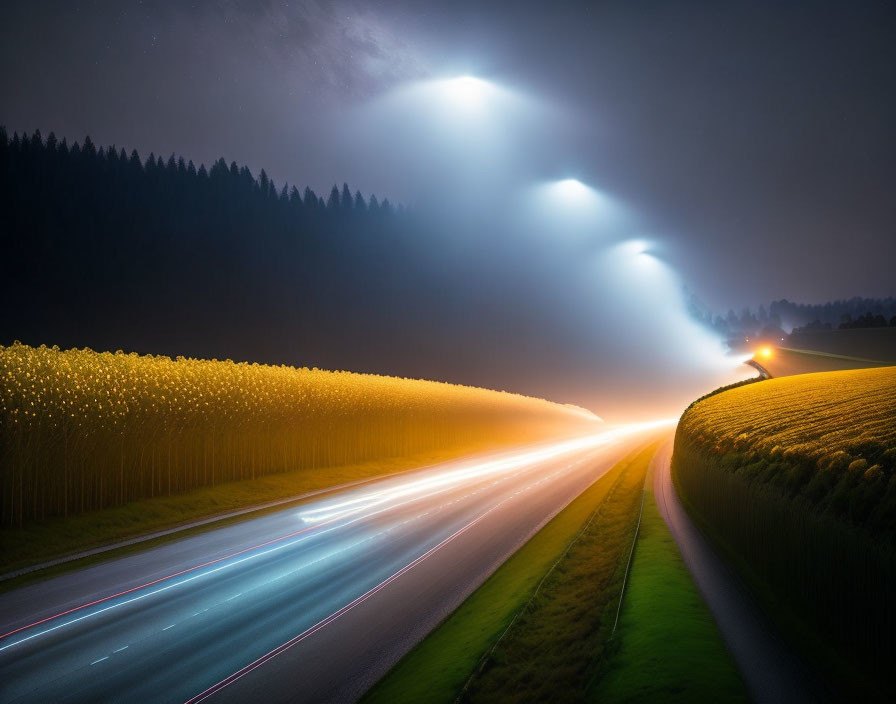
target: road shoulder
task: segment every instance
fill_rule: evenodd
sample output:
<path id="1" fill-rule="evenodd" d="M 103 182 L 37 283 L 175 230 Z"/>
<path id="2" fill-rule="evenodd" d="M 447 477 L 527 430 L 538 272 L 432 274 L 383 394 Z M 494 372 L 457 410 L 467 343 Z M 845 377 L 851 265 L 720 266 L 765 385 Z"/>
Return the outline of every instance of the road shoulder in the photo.
<path id="1" fill-rule="evenodd" d="M 803 661 L 786 646 L 764 613 L 743 584 L 713 549 L 688 516 L 672 483 L 671 470 L 672 441 L 660 448 L 654 479 L 654 491 L 659 509 L 701 594 L 710 610 L 747 686 L 752 700 L 759 704 L 813 702 L 827 700 L 827 694 L 819 689 L 818 679 L 814 678 Z"/>

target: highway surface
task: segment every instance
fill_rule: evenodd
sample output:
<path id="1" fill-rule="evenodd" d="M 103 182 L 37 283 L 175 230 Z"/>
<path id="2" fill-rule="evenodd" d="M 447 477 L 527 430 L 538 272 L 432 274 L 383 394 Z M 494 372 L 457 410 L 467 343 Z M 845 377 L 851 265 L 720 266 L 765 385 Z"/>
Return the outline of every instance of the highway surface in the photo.
<path id="1" fill-rule="evenodd" d="M 779 637 L 767 617 L 739 579 L 718 555 L 691 521 L 682 505 L 672 482 L 670 464 L 673 444 L 671 439 L 660 447 L 654 459 L 654 494 L 659 509 L 675 540 L 691 574 L 714 617 L 721 633 L 746 683 L 752 700 L 758 704 L 794 704 L 832 701 L 832 694 L 825 690 L 822 683 Z"/>
<path id="2" fill-rule="evenodd" d="M 628 452 L 656 432 L 648 424 L 605 431 L 585 439 L 536 445 L 451 462 L 321 497 L 299 506 L 197 535 L 0 595 L 0 681 L 0 702 L 21 702 L 351 701 L 356 699 L 550 518 Z"/>

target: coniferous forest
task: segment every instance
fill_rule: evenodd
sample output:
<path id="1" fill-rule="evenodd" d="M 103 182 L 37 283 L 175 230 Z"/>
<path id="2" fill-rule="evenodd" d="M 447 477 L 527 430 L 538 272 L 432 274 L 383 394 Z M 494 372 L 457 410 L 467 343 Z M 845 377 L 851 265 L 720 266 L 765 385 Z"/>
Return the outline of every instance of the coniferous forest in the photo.
<path id="1" fill-rule="evenodd" d="M 375 360 L 377 344 L 385 357 L 396 335 L 428 328 L 429 305 L 439 293 L 437 262 L 429 262 L 425 247 L 414 234 L 413 214 L 377 198 L 335 186 L 325 198 L 308 188 L 275 184 L 262 169 L 256 177 L 245 167 L 219 159 L 209 168 L 173 155 L 166 158 L 95 145 L 89 138 L 71 144 L 54 136 L 6 134 L 0 131 L 0 208 L 3 212 L 4 248 L 0 272 L 4 302 L 0 330 L 27 343 L 213 357 L 231 356 L 269 362 L 348 367 L 355 361 L 350 351 L 366 344 Z M 351 368 L 385 371 L 374 363 Z M 401 342 L 413 348 L 413 340 L 405 336 Z"/>
<path id="2" fill-rule="evenodd" d="M 0 313 L 0 345 L 14 342 L 211 358 L 225 358 L 431 378 L 488 386 L 511 348 L 516 359 L 538 349 L 550 330 L 530 334 L 519 302 L 524 295 L 538 302 L 538 279 L 518 261 L 516 274 L 503 260 L 509 251 L 493 252 L 457 243 L 456 227 L 429 212 L 409 210 L 342 185 L 321 196 L 308 187 L 275 183 L 262 168 L 256 176 L 245 166 L 219 159 L 209 168 L 175 155 L 161 156 L 94 144 L 89 137 L 72 143 L 54 136 L 9 134 L 0 128 L 0 207 L 3 213 L 4 256 L 0 262 L 0 284 L 6 304 Z M 777 301 L 753 311 L 716 316 L 691 295 L 688 308 L 693 316 L 723 338 L 785 333 L 780 326 L 853 327 L 865 320 L 896 323 L 894 299 L 855 299 L 815 305 Z M 490 340 L 478 350 L 457 348 L 471 340 Z"/>

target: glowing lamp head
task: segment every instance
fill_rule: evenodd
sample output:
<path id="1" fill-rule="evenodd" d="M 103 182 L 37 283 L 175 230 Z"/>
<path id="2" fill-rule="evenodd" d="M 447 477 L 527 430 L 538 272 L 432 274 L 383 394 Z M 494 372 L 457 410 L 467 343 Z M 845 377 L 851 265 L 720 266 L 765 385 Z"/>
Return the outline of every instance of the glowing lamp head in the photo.
<path id="1" fill-rule="evenodd" d="M 770 347 L 763 347 L 758 351 L 757 356 L 766 359 L 770 358 L 772 355 L 772 351 Z"/>
<path id="2" fill-rule="evenodd" d="M 592 209 L 600 203 L 599 193 L 578 179 L 572 178 L 561 179 L 547 184 L 545 193 L 555 205 L 580 211 Z"/>
<path id="3" fill-rule="evenodd" d="M 555 189 L 558 194 L 569 199 L 579 199 L 587 197 L 590 191 L 587 186 L 577 179 L 572 178 L 568 178 L 556 182 Z"/>
<path id="4" fill-rule="evenodd" d="M 467 75 L 444 81 L 444 89 L 447 96 L 454 105 L 463 108 L 473 108 L 479 106 L 486 96 L 490 85 L 487 81 Z"/>
<path id="5" fill-rule="evenodd" d="M 633 256 L 649 255 L 650 244 L 644 240 L 636 239 L 625 242 L 622 247 L 626 254 Z"/>

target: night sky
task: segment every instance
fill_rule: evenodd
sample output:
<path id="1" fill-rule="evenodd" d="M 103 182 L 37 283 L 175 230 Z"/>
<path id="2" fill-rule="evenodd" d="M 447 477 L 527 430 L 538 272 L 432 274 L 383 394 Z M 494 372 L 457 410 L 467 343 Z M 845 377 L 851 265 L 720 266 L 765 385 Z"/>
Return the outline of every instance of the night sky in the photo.
<path id="1" fill-rule="evenodd" d="M 594 189 L 606 212 L 606 222 L 583 235 L 580 227 L 546 234 L 562 262 L 636 238 L 647 241 L 667 277 L 656 296 L 683 283 L 720 312 L 781 298 L 810 302 L 896 293 L 896 7 L 890 2 L 592 2 L 588 3 L 380 2 L 40 2 L 4 2 L 0 36 L 0 121 L 10 130 L 35 130 L 165 155 L 173 152 L 206 164 L 221 156 L 324 194 L 335 181 L 409 205 L 445 202 L 474 211 L 488 200 L 506 214 L 498 230 L 511 232 L 525 220 L 542 184 L 573 176 Z M 464 73 L 489 81 L 490 92 L 472 114 L 445 115 L 430 87 Z M 570 328 L 601 320 L 602 309 L 580 306 L 570 314 Z M 626 299 L 625 281 L 613 287 L 611 261 L 605 259 L 595 272 L 611 291 Z M 625 357 L 625 344 L 576 354 Z M 577 387 L 572 373 L 558 395 Z"/>

